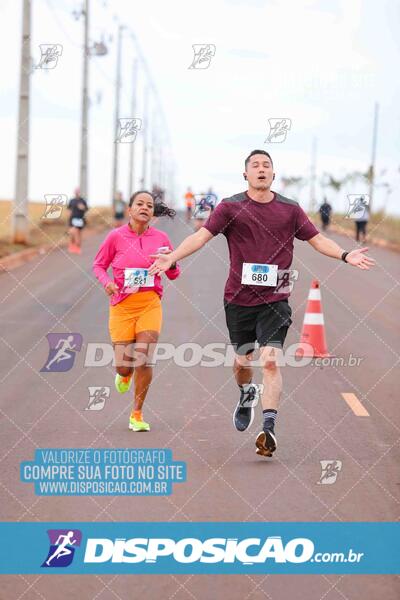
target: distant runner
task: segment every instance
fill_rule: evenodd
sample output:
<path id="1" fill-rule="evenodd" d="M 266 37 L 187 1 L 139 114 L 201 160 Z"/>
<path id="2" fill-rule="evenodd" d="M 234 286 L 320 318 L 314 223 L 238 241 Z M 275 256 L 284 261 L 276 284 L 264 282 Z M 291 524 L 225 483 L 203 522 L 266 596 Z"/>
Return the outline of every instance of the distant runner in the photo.
<path id="1" fill-rule="evenodd" d="M 75 197 L 70 200 L 67 207 L 70 212 L 69 224 L 70 228 L 69 232 L 70 238 L 70 243 L 68 248 L 69 252 L 74 253 L 81 254 L 82 235 L 82 231 L 86 224 L 85 214 L 88 210 L 88 206 L 86 200 L 81 197 L 79 187 L 75 191 Z"/>
<path id="2" fill-rule="evenodd" d="M 186 213 L 186 220 L 189 221 L 191 220 L 194 202 L 194 195 L 190 187 L 188 187 L 184 199 L 185 197 Z"/>
<path id="3" fill-rule="evenodd" d="M 151 193 L 147 191 L 138 191 L 131 197 L 129 205 L 129 223 L 111 231 L 102 244 L 95 258 L 93 269 L 97 279 L 101 282 L 110 298 L 109 328 L 110 336 L 114 346 L 116 370 L 115 387 L 121 395 L 131 388 L 133 372 L 135 381 L 134 403 L 129 422 L 129 429 L 138 432 L 150 430 L 150 424 L 143 420 L 142 409 L 152 378 L 153 370 L 151 364 L 152 352 L 160 334 L 162 321 L 161 298 L 164 292 L 160 275 L 150 275 L 148 270 L 153 261 L 149 256 L 159 253 L 171 253 L 172 246 L 166 233 L 150 226 L 153 216 L 175 216 L 175 211 L 161 202 L 155 202 Z M 179 265 L 171 263 L 166 271 L 167 277 L 172 281 L 180 275 Z M 114 280 L 106 273 L 111 265 L 113 272 Z"/>
<path id="4" fill-rule="evenodd" d="M 263 410 L 263 427 L 256 439 L 256 453 L 265 456 L 271 456 L 278 446 L 274 429 L 282 386 L 282 379 L 277 360 L 282 354 L 282 349 L 291 320 L 291 309 L 288 303 L 289 292 L 275 293 L 278 270 L 288 270 L 292 264 L 294 238 L 306 241 L 318 252 L 365 270 L 374 265 L 374 260 L 366 257 L 367 247 L 348 252 L 318 232 L 298 203 L 270 190 L 274 178 L 273 165 L 270 155 L 265 150 L 253 150 L 245 161 L 244 179 L 248 182 L 248 190 L 223 200 L 199 231 L 187 237 L 170 255 L 157 257 L 150 269 L 150 274 L 159 274 L 170 269 L 172 263 L 193 254 L 219 233 L 225 235 L 229 246 L 230 269 L 225 288 L 224 304 L 230 339 L 236 350 L 234 374 L 240 390 L 240 398 L 234 414 L 234 423 L 237 430 L 244 431 L 251 425 L 260 390 Z M 253 374 L 251 361 L 256 339 L 260 345 L 263 368 L 263 388 L 252 383 Z"/>
<path id="5" fill-rule="evenodd" d="M 358 214 L 356 212 L 355 220 L 356 234 L 355 238 L 357 242 L 361 241 L 361 243 L 365 243 L 367 235 L 367 227 L 369 219 L 369 206 L 361 202 Z"/>
<path id="6" fill-rule="evenodd" d="M 328 203 L 326 198 L 325 196 L 324 201 L 319 208 L 320 218 L 321 216 L 322 230 L 326 231 L 330 224 L 332 209 L 331 205 Z"/>
<path id="7" fill-rule="evenodd" d="M 114 205 L 114 226 L 117 227 L 121 226 L 124 222 L 126 218 L 126 203 L 124 202 L 122 192 L 117 192 Z"/>

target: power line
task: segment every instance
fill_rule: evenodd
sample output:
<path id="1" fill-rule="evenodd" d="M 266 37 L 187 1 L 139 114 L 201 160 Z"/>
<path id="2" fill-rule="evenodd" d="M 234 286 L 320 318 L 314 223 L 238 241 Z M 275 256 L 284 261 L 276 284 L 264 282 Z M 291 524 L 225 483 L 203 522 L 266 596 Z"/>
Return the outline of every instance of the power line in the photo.
<path id="1" fill-rule="evenodd" d="M 82 44 L 77 44 L 66 31 L 60 22 L 57 13 L 52 4 L 50 0 L 46 0 L 46 2 L 48 6 L 49 7 L 54 19 L 56 22 L 59 28 L 64 34 L 68 39 L 72 45 L 81 49 L 83 49 L 83 48 Z"/>

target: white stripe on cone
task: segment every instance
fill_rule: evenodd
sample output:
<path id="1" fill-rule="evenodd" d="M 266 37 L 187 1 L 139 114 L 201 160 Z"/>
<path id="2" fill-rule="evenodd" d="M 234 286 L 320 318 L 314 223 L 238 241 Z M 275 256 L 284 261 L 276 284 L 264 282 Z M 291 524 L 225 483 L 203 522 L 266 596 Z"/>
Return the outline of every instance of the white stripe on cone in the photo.
<path id="1" fill-rule="evenodd" d="M 323 313 L 306 313 L 304 319 L 304 324 L 311 325 L 323 325 L 324 323 L 324 318 Z"/>
<path id="2" fill-rule="evenodd" d="M 310 289 L 308 297 L 309 300 L 321 300 L 321 292 L 319 288 L 313 288 L 311 289 Z"/>

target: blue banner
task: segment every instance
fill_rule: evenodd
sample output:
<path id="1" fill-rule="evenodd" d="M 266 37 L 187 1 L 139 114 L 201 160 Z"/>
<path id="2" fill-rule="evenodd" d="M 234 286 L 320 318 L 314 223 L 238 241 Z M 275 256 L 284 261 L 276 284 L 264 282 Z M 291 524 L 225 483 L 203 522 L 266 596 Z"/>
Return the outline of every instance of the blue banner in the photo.
<path id="1" fill-rule="evenodd" d="M 400 572 L 400 523 L 379 522 L 357 523 L 283 523 L 277 522 L 221 523 L 182 523 L 84 522 L 58 523 L 4 522 L 0 524 L 1 544 L 0 573 L 5 574 L 238 574 L 260 574 L 271 573 L 294 574 L 395 574 Z"/>
<path id="2" fill-rule="evenodd" d="M 23 461 L 20 466 L 21 482 L 34 483 L 35 495 L 57 496 L 96 495 L 156 495 L 170 495 L 173 490 L 173 484 L 186 482 L 186 464 L 182 461 L 174 461 L 171 449 L 128 449 L 58 448 L 36 449 L 34 461 Z"/>

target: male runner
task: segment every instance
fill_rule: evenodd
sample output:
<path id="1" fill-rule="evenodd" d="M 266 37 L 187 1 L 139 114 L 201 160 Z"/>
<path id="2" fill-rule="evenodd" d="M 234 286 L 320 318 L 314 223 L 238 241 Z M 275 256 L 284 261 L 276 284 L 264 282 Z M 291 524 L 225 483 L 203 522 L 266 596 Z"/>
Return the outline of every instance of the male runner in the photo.
<path id="1" fill-rule="evenodd" d="M 252 384 L 252 370 L 250 366 L 255 340 L 260 344 L 260 357 L 263 368 L 263 390 L 261 399 L 263 410 L 263 428 L 256 438 L 257 453 L 266 456 L 271 456 L 277 445 L 274 427 L 282 385 L 282 379 L 277 362 L 291 321 L 291 309 L 287 301 L 289 293 L 275 293 L 276 283 L 276 270 L 288 270 L 292 262 L 294 237 L 306 241 L 318 252 L 348 263 L 361 269 L 369 269 L 375 261 L 365 256 L 366 247 L 347 252 L 335 242 L 319 233 L 297 202 L 284 197 L 270 189 L 275 176 L 271 156 L 265 150 L 253 150 L 245 161 L 244 179 L 248 182 L 248 190 L 226 199 L 220 203 L 200 230 L 189 236 L 169 255 L 158 255 L 150 270 L 151 274 L 163 272 L 170 268 L 171 264 L 196 252 L 214 236 L 222 232 L 228 240 L 230 259 L 230 269 L 225 288 L 224 303 L 230 339 L 236 350 L 234 372 L 241 394 L 234 415 L 235 426 L 240 431 L 245 431 L 252 422 L 254 409 L 258 399 L 259 387 Z"/>
<path id="2" fill-rule="evenodd" d="M 361 196 L 358 206 L 358 210 L 356 209 L 354 213 L 354 216 L 356 228 L 356 236 L 355 238 L 357 242 L 360 241 L 360 237 L 362 237 L 361 243 L 366 243 L 367 230 L 367 226 L 369 219 L 369 206 L 365 202 L 365 201 Z"/>
<path id="3" fill-rule="evenodd" d="M 121 191 L 118 191 L 116 194 L 114 206 L 114 227 L 120 227 L 123 223 L 126 216 L 126 205 L 123 199 L 123 195 Z"/>
<path id="4" fill-rule="evenodd" d="M 320 217 L 321 217 L 322 229 L 324 231 L 326 231 L 330 224 L 332 210 L 332 206 L 327 202 L 327 198 L 325 197 L 324 196 L 324 201 L 321 205 L 319 209 Z"/>
<path id="5" fill-rule="evenodd" d="M 70 230 L 69 228 L 70 242 L 68 248 L 69 252 L 79 254 L 81 254 L 82 236 L 82 232 L 86 224 L 85 214 L 89 209 L 86 200 L 80 196 L 80 188 L 75 188 L 75 196 L 69 202 L 67 208 L 70 212 L 69 224 Z"/>

